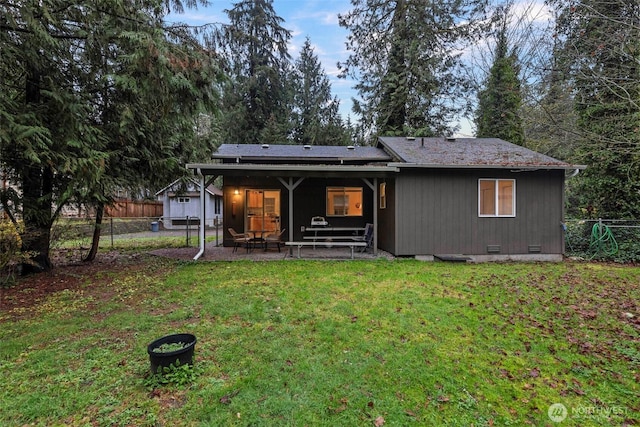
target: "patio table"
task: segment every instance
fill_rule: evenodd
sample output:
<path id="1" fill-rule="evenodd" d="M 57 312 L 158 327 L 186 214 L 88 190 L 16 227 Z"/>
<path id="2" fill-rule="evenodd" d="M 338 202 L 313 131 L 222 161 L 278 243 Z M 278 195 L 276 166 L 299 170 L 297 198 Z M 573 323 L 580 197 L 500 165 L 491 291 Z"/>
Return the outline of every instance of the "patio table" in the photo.
<path id="1" fill-rule="evenodd" d="M 257 247 L 258 243 L 262 248 L 264 246 L 265 242 L 264 237 L 264 233 L 269 231 L 271 230 L 249 230 L 246 232 L 253 234 L 253 235 L 254 236 L 249 239 L 249 245 L 253 248 Z M 257 236 L 259 232 L 260 237 L 257 237 Z"/>

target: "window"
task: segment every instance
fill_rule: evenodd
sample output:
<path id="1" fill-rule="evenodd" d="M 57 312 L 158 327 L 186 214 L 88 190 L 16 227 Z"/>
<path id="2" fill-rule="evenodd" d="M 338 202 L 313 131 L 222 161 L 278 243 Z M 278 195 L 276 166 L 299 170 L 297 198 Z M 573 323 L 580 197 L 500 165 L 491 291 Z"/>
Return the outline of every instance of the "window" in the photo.
<path id="1" fill-rule="evenodd" d="M 327 187 L 327 195 L 326 216 L 363 216 L 362 204 L 363 196 L 363 191 L 361 187 Z"/>
<path id="2" fill-rule="evenodd" d="M 185 203 L 190 203 L 190 198 L 188 197 L 178 197 L 177 200 L 177 202 L 182 204 Z"/>
<path id="3" fill-rule="evenodd" d="M 380 184 L 379 194 L 380 202 L 380 209 L 386 209 L 386 182 L 385 184 L 384 182 Z"/>
<path id="4" fill-rule="evenodd" d="M 507 179 L 479 179 L 479 216 L 484 217 L 515 217 L 515 180 Z"/>

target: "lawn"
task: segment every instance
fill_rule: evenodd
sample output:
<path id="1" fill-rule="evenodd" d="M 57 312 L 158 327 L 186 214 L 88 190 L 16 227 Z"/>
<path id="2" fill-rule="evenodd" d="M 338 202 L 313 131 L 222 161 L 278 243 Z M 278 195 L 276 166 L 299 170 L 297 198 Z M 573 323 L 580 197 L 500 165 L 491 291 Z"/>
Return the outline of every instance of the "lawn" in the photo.
<path id="1" fill-rule="evenodd" d="M 521 426 L 617 426 L 640 425 L 640 268 L 592 263 L 524 264 L 455 264 L 397 260 L 327 262 L 291 260 L 263 262 L 182 263 L 138 255 L 91 268 L 67 267 L 37 284 L 26 281 L 3 291 L 0 318 L 0 425 L 243 426 Z M 174 332 L 195 333 L 197 340 L 194 369 L 177 372 L 176 383 L 160 386 L 150 377 L 146 345 L 156 338 Z"/>

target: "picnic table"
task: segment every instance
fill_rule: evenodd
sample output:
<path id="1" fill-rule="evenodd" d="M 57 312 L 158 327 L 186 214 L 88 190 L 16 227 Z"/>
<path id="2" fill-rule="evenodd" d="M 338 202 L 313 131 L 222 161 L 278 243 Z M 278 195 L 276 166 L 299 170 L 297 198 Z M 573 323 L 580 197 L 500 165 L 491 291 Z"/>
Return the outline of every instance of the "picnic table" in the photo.
<path id="1" fill-rule="evenodd" d="M 360 240 L 365 231 L 365 227 L 309 227 L 304 230 L 303 240 L 310 240 L 314 242 L 323 241 L 323 242 L 340 241 Z M 306 235 L 306 233 L 312 233 L 312 235 Z"/>

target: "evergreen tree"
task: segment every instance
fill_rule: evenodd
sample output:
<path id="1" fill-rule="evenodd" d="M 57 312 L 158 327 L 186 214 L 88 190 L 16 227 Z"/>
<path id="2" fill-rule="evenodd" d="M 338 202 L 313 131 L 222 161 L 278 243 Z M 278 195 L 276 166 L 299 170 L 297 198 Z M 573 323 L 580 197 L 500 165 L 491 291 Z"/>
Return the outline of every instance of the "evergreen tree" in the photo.
<path id="1" fill-rule="evenodd" d="M 0 47 L 4 58 L 0 65 L 0 114 L 3 124 L 0 134 L 0 167 L 8 172 L 20 188 L 22 195 L 20 212 L 24 221 L 23 249 L 35 255 L 29 268 L 43 271 L 51 267 L 49 252 L 51 226 L 65 205 L 74 201 L 102 205 L 109 202 L 109 193 L 114 187 L 146 183 L 155 178 L 162 179 L 182 169 L 181 163 L 194 147 L 182 146 L 193 135 L 195 115 L 214 105 L 215 64 L 210 53 L 201 48 L 184 26 L 170 27 L 163 20 L 169 5 L 162 0 L 149 0 L 132 3 L 107 0 L 100 2 L 80 1 L 72 4 L 61 0 L 44 2 L 28 0 L 20 2 L 5 2 L 0 5 Z M 171 1 L 172 6 L 182 7 L 179 1 Z"/>
<path id="2" fill-rule="evenodd" d="M 580 185 L 578 189 L 582 196 L 582 211 L 594 216 L 619 218 L 623 217 L 640 218 L 640 110 L 640 25 L 640 2 L 627 0 L 581 0 L 576 2 L 554 1 L 561 12 L 558 21 L 558 32 L 564 43 L 563 49 L 558 52 L 574 90 L 574 103 L 578 119 L 577 124 L 581 134 L 580 146 L 576 151 L 575 160 L 589 167 L 578 176 Z"/>
<path id="3" fill-rule="evenodd" d="M 490 70 L 483 90 L 478 93 L 479 101 L 476 115 L 477 137 L 493 137 L 500 138 L 518 145 L 524 145 L 524 132 L 520 115 L 520 110 L 522 103 L 522 99 L 520 90 L 521 86 L 518 71 L 517 55 L 514 51 L 510 52 L 507 40 L 507 25 L 506 18 L 503 18 L 498 34 L 493 63 Z"/>
<path id="4" fill-rule="evenodd" d="M 428 0 L 352 0 L 353 9 L 347 14 L 340 16 L 340 25 L 349 30 L 347 46 L 351 51 L 349 58 L 339 65 L 343 76 L 351 76 L 358 81 L 356 88 L 360 97 L 354 104 L 354 112 L 361 116 L 361 124 L 375 128 L 378 134 L 390 134 L 407 133 L 423 135 L 438 134 L 447 134 L 456 115 L 468 108 L 469 82 L 459 73 L 461 65 L 459 54 L 463 41 L 470 40 L 484 28 L 476 18 L 484 12 L 486 0 L 455 0 L 440 2 Z"/>
<path id="5" fill-rule="evenodd" d="M 226 11 L 231 23 L 223 28 L 218 40 L 224 50 L 228 68 L 229 80 L 224 89 L 222 128 L 226 131 L 224 140 L 229 143 L 283 143 L 282 137 L 288 134 L 290 94 L 285 81 L 290 68 L 290 57 L 287 51 L 287 44 L 291 36 L 289 31 L 282 26 L 283 19 L 275 14 L 271 0 L 244 0 L 234 4 L 232 9 Z"/>
<path id="6" fill-rule="evenodd" d="M 334 145 L 342 145 L 345 140 L 345 131 L 338 113 L 339 100 L 331 95 L 331 86 L 326 74 L 313 50 L 309 39 L 307 38 L 301 50 L 299 58 L 295 61 L 292 80 L 293 84 L 293 139 L 297 144 Z"/>

